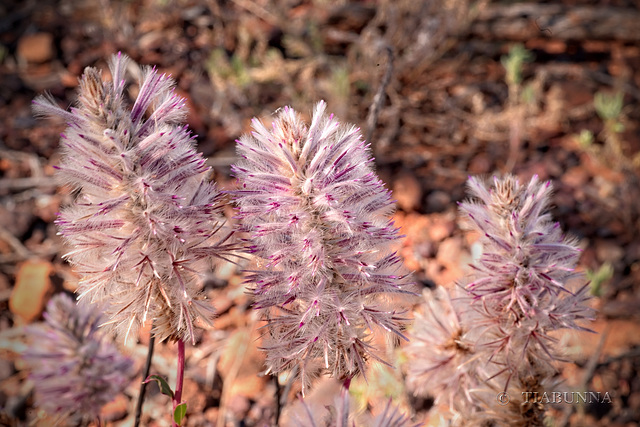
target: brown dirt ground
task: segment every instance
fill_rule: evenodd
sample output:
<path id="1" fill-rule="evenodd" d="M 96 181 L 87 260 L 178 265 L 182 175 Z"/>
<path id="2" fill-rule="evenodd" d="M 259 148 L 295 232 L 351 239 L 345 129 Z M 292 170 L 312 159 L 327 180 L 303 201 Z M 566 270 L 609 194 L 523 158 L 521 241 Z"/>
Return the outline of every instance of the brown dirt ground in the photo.
<path id="1" fill-rule="evenodd" d="M 323 98 L 342 120 L 359 124 L 372 144 L 378 171 L 398 200 L 397 222 L 406 236 L 400 250 L 420 286 L 448 286 L 465 273 L 471 242 L 458 226 L 456 203 L 464 198 L 466 177 L 471 174 L 492 175 L 511 172 L 526 180 L 535 174 L 555 184 L 553 215 L 567 231 L 580 239 L 584 251 L 579 268 L 594 272 L 607 264 L 612 272 L 602 280 L 594 304 L 599 310 L 593 333 L 563 338 L 577 362 L 562 367 L 566 383 L 612 394 L 612 404 L 556 407 L 551 412 L 559 426 L 564 418 L 572 426 L 631 426 L 640 423 L 640 160 L 640 37 L 624 25 L 639 16 L 638 2 L 563 0 L 554 4 L 458 0 L 417 2 L 412 0 L 346 1 L 253 0 L 37 1 L 7 0 L 0 5 L 0 379 L 1 425 L 49 425 L 32 406 L 31 388 L 21 356 L 20 326 L 39 320 L 46 300 L 55 293 L 74 290 L 77 278 L 60 256 L 65 252 L 53 222 L 60 206 L 70 201 L 69 193 L 57 188 L 52 178 L 62 124 L 34 119 L 29 103 L 38 94 L 48 90 L 64 107 L 72 104 L 78 77 L 87 65 L 106 69 L 107 57 L 121 50 L 140 64 L 151 64 L 172 75 L 190 107 L 189 124 L 223 188 L 233 187 L 229 166 L 234 160 L 234 140 L 248 129 L 251 116 L 266 118 L 284 104 L 308 113 L 316 101 Z M 188 347 L 185 397 L 189 403 L 188 426 L 271 425 L 275 408 L 276 382 L 261 375 L 262 357 L 255 344 L 259 322 L 252 313 L 239 270 L 230 264 L 205 283 L 219 313 L 215 329 L 204 331 L 197 347 Z M 389 395 L 417 421 L 434 422 L 429 400 L 410 397 L 402 382 L 402 368 L 393 372 L 373 368 L 369 383 L 353 384 L 357 403 L 375 409 Z M 109 425 L 130 426 L 139 380 L 102 413 Z M 518 41 L 536 56 L 522 66 L 522 84 L 509 87 L 501 60 Z M 143 426 L 167 425 L 168 400 L 151 386 L 144 409 Z M 623 106 L 615 118 L 605 123 L 593 105 L 597 93 L 622 93 Z M 389 65 L 388 46 L 393 51 L 393 72 L 384 92 L 376 127 L 367 125 L 367 115 Z M 176 359 L 173 344 L 159 344 L 154 359 L 153 371 L 170 376 Z M 143 333 L 138 344 L 126 349 L 142 363 L 149 335 Z M 19 286 L 30 289 L 25 302 L 15 295 Z M 317 395 L 328 394 L 332 386 L 329 382 Z M 590 133 L 592 144 L 581 144 Z"/>

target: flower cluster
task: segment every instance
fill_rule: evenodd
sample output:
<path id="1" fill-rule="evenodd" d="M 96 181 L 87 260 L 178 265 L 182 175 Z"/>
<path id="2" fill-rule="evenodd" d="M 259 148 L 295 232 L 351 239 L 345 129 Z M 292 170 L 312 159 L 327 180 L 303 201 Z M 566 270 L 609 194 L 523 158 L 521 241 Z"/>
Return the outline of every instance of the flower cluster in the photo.
<path id="1" fill-rule="evenodd" d="M 112 80 L 103 82 L 99 70 L 87 67 L 81 80 L 78 106 L 67 112 L 57 107 L 51 99 L 40 97 L 35 101 L 35 109 L 39 114 L 63 116 L 69 126 L 61 137 L 62 162 L 58 175 L 76 191 L 77 197 L 74 204 L 64 209 L 57 220 L 60 231 L 71 248 L 66 256 L 81 276 L 78 291 L 81 299 L 96 302 L 108 301 L 104 309 L 110 325 L 127 339 L 148 319 L 153 319 L 154 333 L 160 339 L 195 340 L 194 323 L 198 317 L 208 323 L 213 315 L 213 308 L 199 296 L 199 264 L 213 257 L 224 257 L 232 247 L 227 242 L 229 233 L 221 233 L 223 197 L 209 180 L 210 171 L 203 157 L 195 151 L 193 140 L 185 126 L 180 125 L 186 114 L 185 101 L 174 93 L 172 79 L 150 68 L 144 69 L 137 99 L 130 109 L 127 104 L 124 76 L 128 60 L 120 54 L 113 58 L 110 65 Z"/>
<path id="2" fill-rule="evenodd" d="M 548 211 L 551 189 L 550 183 L 541 183 L 536 176 L 525 186 L 512 175 L 494 180 L 491 188 L 476 178 L 469 178 L 469 188 L 474 200 L 462 203 L 460 207 L 469 228 L 479 233 L 482 255 L 472 264 L 473 276 L 464 286 L 465 295 L 456 299 L 454 306 L 447 300 L 438 304 L 440 309 L 433 307 L 434 301 L 426 302 L 428 314 L 416 322 L 415 339 L 409 351 L 416 356 L 422 355 L 423 359 L 411 362 L 410 373 L 415 384 L 430 392 L 448 390 L 453 393 L 459 389 L 469 398 L 449 404 L 452 411 L 462 419 L 474 419 L 492 422 L 496 425 L 515 425 L 541 422 L 544 410 L 541 406 L 512 404 L 497 407 L 496 395 L 501 392 L 520 397 L 522 391 L 539 391 L 549 386 L 555 372 L 554 362 L 563 359 L 552 332 L 562 329 L 586 330 L 579 323 L 593 318 L 593 310 L 586 304 L 589 298 L 587 284 L 574 291 L 570 285 L 581 276 L 575 270 L 580 252 L 575 241 L 563 234 L 558 223 L 553 222 Z"/>
<path id="3" fill-rule="evenodd" d="M 439 287 L 433 290 L 424 289 L 423 294 L 424 300 L 421 306 L 424 312 L 416 313 L 410 344 L 405 349 L 410 362 L 407 378 L 409 387 L 418 394 L 434 396 L 436 405 L 446 404 L 456 412 L 468 406 L 474 399 L 470 391 L 475 389 L 480 385 L 482 364 L 477 363 L 476 342 L 471 330 L 473 312 L 465 309 L 467 302 L 459 292 L 453 300 L 444 288 Z"/>
<path id="4" fill-rule="evenodd" d="M 300 399 L 300 404 L 292 409 L 291 419 L 283 423 L 284 426 L 309 427 L 317 427 L 321 426 L 332 427 L 366 426 L 379 427 L 415 427 L 419 425 L 411 422 L 411 419 L 406 415 L 396 406 L 392 404 L 392 399 L 388 399 L 384 406 L 384 409 L 374 417 L 370 414 L 361 414 L 357 417 L 355 413 L 350 412 L 350 396 L 347 390 L 342 388 L 340 395 L 334 396 L 333 405 L 308 404 L 305 400 Z M 360 419 L 356 422 L 356 418 Z"/>
<path id="5" fill-rule="evenodd" d="M 77 305 L 67 294 L 58 294 L 51 299 L 44 314 L 45 324 L 28 327 L 32 345 L 23 356 L 32 369 L 30 377 L 34 384 L 36 405 L 50 414 L 64 418 L 71 417 L 79 421 L 84 417 L 86 422 L 96 417 L 102 407 L 125 389 L 134 375 L 133 361 L 119 352 L 99 327 L 103 319 L 99 310 L 89 306 Z"/>
<path id="6" fill-rule="evenodd" d="M 258 268 L 248 276 L 256 307 L 268 323 L 262 347 L 266 350 L 268 370 L 275 373 L 297 367 L 305 388 L 315 374 L 324 371 L 339 379 L 348 379 L 363 371 L 367 358 L 379 359 L 371 342 L 375 330 L 381 330 L 403 338 L 404 312 L 392 306 L 392 294 L 409 293 L 406 277 L 400 272 L 401 260 L 387 248 L 399 236 L 389 217 L 394 208 L 390 195 L 372 169 L 372 158 L 357 128 L 340 125 L 333 116 L 325 116 L 326 103 L 320 102 L 316 108 L 309 128 L 290 107 L 283 108 L 275 118 L 270 131 L 258 119 L 253 122 L 254 132 L 238 140 L 239 162 L 232 168 L 240 186 L 235 196 L 243 226 L 250 236 L 249 248 L 258 261 Z"/>
<path id="7" fill-rule="evenodd" d="M 525 187 L 512 175 L 500 180 L 495 178 L 493 188 L 489 189 L 475 177 L 469 180 L 470 192 L 480 201 L 461 203 L 461 211 L 467 215 L 469 226 L 479 233 L 483 251 L 481 258 L 473 266 L 475 278 L 465 286 L 467 291 L 477 303 L 475 307 L 486 322 L 478 327 L 493 338 L 487 345 L 496 358 L 503 361 L 505 369 L 513 373 L 533 364 L 554 370 L 550 363 L 562 357 L 548 332 L 560 329 L 585 329 L 577 323 L 593 317 L 593 310 L 584 304 L 589 300 L 587 284 L 573 293 L 570 285 L 582 275 L 574 270 L 581 253 L 575 240 L 565 237 L 558 222 L 553 222 L 547 210 L 552 189 L 549 182 L 541 183 L 535 175 Z"/>

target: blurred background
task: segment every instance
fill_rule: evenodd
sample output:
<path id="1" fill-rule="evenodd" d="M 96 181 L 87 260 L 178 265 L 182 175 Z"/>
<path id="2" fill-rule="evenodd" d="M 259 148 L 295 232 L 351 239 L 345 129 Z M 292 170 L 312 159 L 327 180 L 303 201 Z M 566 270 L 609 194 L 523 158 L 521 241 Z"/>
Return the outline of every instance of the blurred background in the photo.
<path id="1" fill-rule="evenodd" d="M 308 118 L 315 103 L 322 98 L 341 120 L 359 125 L 375 156 L 377 172 L 392 190 L 399 207 L 395 219 L 406 238 L 399 249 L 420 287 L 450 286 L 465 274 L 474 242 L 458 226 L 456 202 L 464 199 L 467 176 L 512 173 L 525 180 L 536 174 L 554 184 L 553 216 L 569 234 L 578 237 L 584 250 L 580 265 L 590 283 L 598 318 L 591 327 L 599 334 L 576 334 L 560 337 L 574 361 L 561 370 L 570 390 L 610 392 L 612 403 L 554 406 L 552 425 L 633 426 L 640 422 L 640 37 L 640 2 L 629 0 L 589 1 L 390 0 L 368 1 L 288 0 L 110 0 L 88 1 L 5 0 L 0 6 L 0 391 L 1 425 L 17 425 L 42 416 L 32 407 L 31 388 L 21 357 L 21 327 L 40 320 L 45 304 L 54 293 L 74 291 L 77 278 L 61 258 L 64 248 L 53 223 L 60 206 L 71 201 L 69 191 L 57 188 L 53 175 L 62 123 L 34 118 L 30 105 L 35 95 L 49 91 L 64 109 L 73 104 L 78 78 L 86 66 L 99 67 L 108 76 L 107 59 L 120 50 L 141 65 L 152 65 L 176 78 L 178 94 L 186 98 L 190 111 L 188 123 L 222 188 L 234 188 L 229 166 L 235 161 L 235 139 L 248 130 L 253 116 L 268 122 L 276 109 L 289 104 Z M 197 347 L 188 349 L 186 395 L 190 411 L 187 425 L 267 425 L 274 416 L 276 384 L 260 374 L 263 362 L 256 346 L 256 323 L 237 267 L 223 265 L 204 285 L 219 314 L 215 328 L 204 332 Z M 414 398 L 404 385 L 402 348 L 390 355 L 399 367 L 396 371 L 374 366 L 368 380 L 351 386 L 357 407 L 375 410 L 390 397 L 416 420 L 437 425 L 439 418 L 430 398 Z M 135 380 L 129 391 L 103 410 L 104 419 L 116 425 L 130 425 L 138 384 Z M 151 387 L 144 412 L 143 425 L 165 425 L 168 400 Z M 176 351 L 170 345 L 159 344 L 153 369 L 170 377 Z M 127 351 L 143 361 L 149 333 Z"/>

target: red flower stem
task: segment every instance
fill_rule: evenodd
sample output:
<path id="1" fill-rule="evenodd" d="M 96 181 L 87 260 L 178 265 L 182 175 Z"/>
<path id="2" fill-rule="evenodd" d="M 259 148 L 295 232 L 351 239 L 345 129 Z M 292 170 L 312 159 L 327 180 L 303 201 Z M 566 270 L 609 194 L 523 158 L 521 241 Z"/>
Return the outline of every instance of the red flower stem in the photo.
<path id="1" fill-rule="evenodd" d="M 337 408 L 336 421 L 336 427 L 348 427 L 349 405 L 349 389 L 351 382 L 352 377 L 347 377 L 344 381 L 342 385 L 340 402 Z"/>
<path id="2" fill-rule="evenodd" d="M 174 394 L 173 403 L 173 407 L 174 411 L 181 402 L 184 378 L 185 360 L 185 344 L 183 340 L 179 339 L 177 343 L 178 343 L 178 361 L 176 382 L 176 386 Z M 172 427 L 177 427 L 178 426 L 173 419 L 173 412 L 172 414 Z"/>

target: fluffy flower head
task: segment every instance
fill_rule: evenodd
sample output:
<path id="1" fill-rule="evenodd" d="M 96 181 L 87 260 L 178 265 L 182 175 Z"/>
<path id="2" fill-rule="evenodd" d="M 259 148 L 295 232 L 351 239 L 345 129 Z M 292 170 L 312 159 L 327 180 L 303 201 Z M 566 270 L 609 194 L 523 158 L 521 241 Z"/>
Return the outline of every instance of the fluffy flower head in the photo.
<path id="1" fill-rule="evenodd" d="M 186 116 L 185 101 L 174 93 L 172 79 L 149 68 L 143 70 L 139 93 L 130 109 L 126 100 L 124 76 L 127 63 L 127 57 L 117 55 L 110 63 L 112 81 L 103 81 L 98 70 L 87 67 L 81 80 L 78 106 L 67 112 L 54 105 L 52 100 L 41 97 L 34 102 L 36 111 L 42 114 L 63 116 L 69 124 L 61 139 L 62 160 L 58 176 L 77 191 L 76 202 L 63 210 L 56 223 L 71 249 L 66 256 L 81 276 L 79 287 L 80 298 L 95 302 L 108 301 L 105 310 L 108 323 L 126 338 L 148 319 L 154 319 L 154 333 L 161 339 L 194 339 L 194 322 L 199 318 L 209 323 L 213 309 L 199 297 L 198 271 L 202 262 L 213 257 L 224 257 L 231 247 L 226 243 L 228 233 L 219 238 L 222 220 L 219 214 L 223 204 L 221 194 L 208 179 L 210 171 L 201 155 L 195 151 L 192 138 L 186 128 L 178 123 Z"/>
<path id="2" fill-rule="evenodd" d="M 310 127 L 306 125 L 293 109 L 286 107 L 279 111 L 270 130 L 257 120 L 253 122 L 254 132 L 238 140 L 238 153 L 241 159 L 233 169 L 241 187 L 235 195 L 243 225 L 251 237 L 250 249 L 260 265 L 248 278 L 256 305 L 268 322 L 264 342 L 269 370 L 278 372 L 298 367 L 305 387 L 314 373 L 325 371 L 338 378 L 350 378 L 363 370 L 367 357 L 377 358 L 370 342 L 375 329 L 402 336 L 401 329 L 404 320 L 400 312 L 390 304 L 390 294 L 407 293 L 407 282 L 400 270 L 400 258 L 388 249 L 389 243 L 398 238 L 397 230 L 389 218 L 394 208 L 390 195 L 371 168 L 372 159 L 358 129 L 342 125 L 332 116 L 325 116 L 326 103 L 320 102 L 315 109 Z"/>
<path id="3" fill-rule="evenodd" d="M 455 412 L 470 405 L 474 398 L 470 393 L 481 381 L 480 366 L 477 362 L 478 356 L 474 345 L 475 341 L 470 332 L 472 321 L 466 306 L 469 302 L 460 296 L 452 300 L 445 289 L 438 286 L 435 290 L 423 290 L 424 299 L 421 305 L 423 312 L 416 314 L 411 335 L 411 341 L 406 349 L 408 357 L 408 370 L 407 377 L 408 383 L 416 394 L 433 396 L 436 405 L 447 404 L 451 410 Z"/>
<path id="4" fill-rule="evenodd" d="M 524 186 L 512 175 L 486 183 L 476 178 L 470 178 L 468 183 L 472 199 L 459 205 L 469 228 L 479 233 L 483 253 L 471 266 L 474 275 L 460 288 L 462 294 L 450 299 L 442 293 L 427 293 L 423 302 L 424 314 L 416 317 L 412 342 L 407 349 L 410 355 L 408 378 L 418 393 L 428 392 L 439 402 L 448 397 L 453 425 L 477 425 L 518 426 L 541 425 L 545 411 L 544 406 L 527 402 L 520 398 L 523 392 L 540 392 L 557 389 L 554 362 L 562 356 L 552 332 L 562 329 L 583 329 L 580 322 L 593 318 L 593 310 L 587 304 L 588 297 L 586 284 L 574 291 L 573 282 L 581 276 L 574 271 L 579 255 L 579 250 L 574 240 L 565 236 L 548 212 L 551 193 L 551 183 L 541 183 L 536 175 Z M 500 400 L 511 395 L 511 401 Z"/>
<path id="5" fill-rule="evenodd" d="M 44 324 L 29 327 L 32 345 L 24 356 L 32 369 L 30 377 L 34 383 L 36 405 L 53 415 L 80 418 L 84 417 L 95 418 L 103 406 L 124 390 L 134 375 L 133 362 L 130 358 L 123 356 L 104 334 L 104 329 L 98 329 L 103 320 L 100 311 L 88 306 L 78 305 L 67 295 L 59 294 L 52 298 L 47 307 Z"/>
<path id="6" fill-rule="evenodd" d="M 490 345 L 503 354 L 501 362 L 513 371 L 519 370 L 518 364 L 545 361 L 550 362 L 558 357 L 553 347 L 554 339 L 547 333 L 561 328 L 582 329 L 578 322 L 593 317 L 593 310 L 585 305 L 588 298 L 586 285 L 574 292 L 571 288 L 572 282 L 581 276 L 575 269 L 580 253 L 575 240 L 565 237 L 558 223 L 552 221 L 548 209 L 551 192 L 550 182 L 541 183 L 535 175 L 525 187 L 513 176 L 495 180 L 490 188 L 476 178 L 469 178 L 469 188 L 476 201 L 461 203 L 461 210 L 467 217 L 467 224 L 480 233 L 483 250 L 481 258 L 473 265 L 475 276 L 472 282 L 466 285 L 467 292 L 478 302 L 476 306 L 486 321 L 478 323 L 492 339 Z"/>

